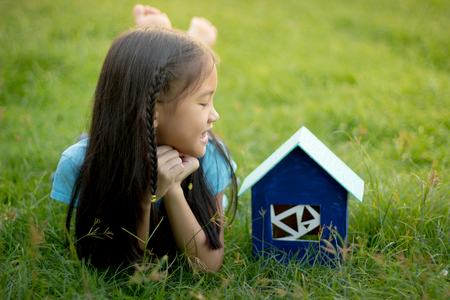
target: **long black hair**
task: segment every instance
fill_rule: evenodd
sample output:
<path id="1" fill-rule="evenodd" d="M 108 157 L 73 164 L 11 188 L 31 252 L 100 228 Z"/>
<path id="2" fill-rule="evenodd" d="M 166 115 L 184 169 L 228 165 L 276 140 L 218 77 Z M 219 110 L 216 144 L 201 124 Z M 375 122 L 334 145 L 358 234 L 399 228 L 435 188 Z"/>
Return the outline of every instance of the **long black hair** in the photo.
<path id="1" fill-rule="evenodd" d="M 75 224 L 76 246 L 79 257 L 87 259 L 96 267 L 109 267 L 124 266 L 141 259 L 143 254 L 135 237 L 137 230 L 137 222 L 141 213 L 140 203 L 148 194 L 155 195 L 157 186 L 157 148 L 155 130 L 153 126 L 156 103 L 175 103 L 196 90 L 212 71 L 209 67 L 211 59 L 216 62 L 216 57 L 212 50 L 181 32 L 170 30 L 152 28 L 131 30 L 118 37 L 112 45 L 105 59 L 95 92 L 89 142 L 84 160 L 72 193 L 72 198 L 66 221 L 66 227 L 69 232 L 74 205 L 78 199 Z M 212 250 L 222 247 L 219 237 L 222 224 L 210 220 L 218 210 L 218 205 L 200 167 L 182 183 L 187 201 L 207 237 L 207 244 Z M 157 205 L 153 202 L 151 208 L 150 233 L 157 228 L 155 238 L 151 238 L 148 248 L 161 255 L 170 250 L 167 245 L 175 245 L 159 238 L 169 223 L 166 217 L 161 227 L 157 226 L 164 213 L 158 212 Z M 227 150 L 213 133 L 209 142 L 223 155 L 232 170 Z M 230 200 L 235 214 L 236 208 L 236 188 L 234 172 L 232 172 L 233 195 Z M 190 182 L 193 186 L 192 190 L 188 188 Z"/>

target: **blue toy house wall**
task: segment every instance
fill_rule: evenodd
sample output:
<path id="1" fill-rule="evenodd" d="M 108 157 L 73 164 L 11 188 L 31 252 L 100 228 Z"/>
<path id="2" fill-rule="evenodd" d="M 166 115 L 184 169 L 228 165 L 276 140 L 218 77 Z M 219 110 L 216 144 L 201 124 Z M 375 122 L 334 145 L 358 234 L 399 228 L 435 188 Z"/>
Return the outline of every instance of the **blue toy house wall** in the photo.
<path id="1" fill-rule="evenodd" d="M 300 260 L 306 253 L 308 248 L 313 248 L 315 252 L 319 251 L 319 241 L 288 241 L 272 240 L 272 226 L 270 220 L 270 204 L 320 205 L 321 226 L 328 226 L 332 224 L 343 239 L 347 236 L 348 216 L 348 192 L 301 149 L 297 146 L 282 160 L 252 187 L 252 225 L 254 254 L 258 256 L 261 251 L 272 251 L 279 259 L 283 256 L 273 248 L 283 249 L 290 257 L 297 253 Z M 322 239 L 328 239 L 331 231 L 326 227 L 323 232 Z M 265 210 L 264 218 L 260 213 Z"/>

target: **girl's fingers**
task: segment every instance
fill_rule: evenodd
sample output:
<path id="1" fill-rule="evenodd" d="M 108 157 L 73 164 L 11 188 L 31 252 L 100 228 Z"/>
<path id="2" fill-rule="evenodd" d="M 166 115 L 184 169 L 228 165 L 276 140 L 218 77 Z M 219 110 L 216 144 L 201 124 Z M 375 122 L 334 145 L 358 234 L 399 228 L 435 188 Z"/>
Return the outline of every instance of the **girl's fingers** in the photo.
<path id="1" fill-rule="evenodd" d="M 177 177 L 184 172 L 184 167 L 181 159 L 178 155 L 177 151 L 173 149 L 158 156 L 158 173 L 157 192 L 156 192 L 158 199 L 164 196 L 169 188 L 170 188 L 175 181 Z"/>
<path id="2" fill-rule="evenodd" d="M 180 157 L 174 157 L 172 158 L 164 163 L 165 164 L 161 164 L 161 170 L 167 173 L 171 174 L 175 174 L 175 176 L 177 176 L 182 172 L 184 171 L 184 166 Z"/>
<path id="3" fill-rule="evenodd" d="M 199 168 L 199 162 L 197 158 L 195 158 L 191 157 L 188 161 L 183 161 L 182 165 L 183 163 L 185 173 L 188 173 L 189 176 L 191 174 Z"/>
<path id="4" fill-rule="evenodd" d="M 179 174 L 175 181 L 180 182 L 186 178 L 188 176 L 198 169 L 199 165 L 199 162 L 197 158 L 185 155 L 181 157 L 184 170 L 181 174 Z"/>
<path id="5" fill-rule="evenodd" d="M 158 152 L 158 179 L 162 184 L 167 185 L 171 185 L 174 181 L 179 182 L 183 180 L 188 176 L 198 169 L 199 165 L 198 159 L 181 153 L 169 146 L 164 145 L 162 146 L 158 146 L 157 152 Z"/>
<path id="6" fill-rule="evenodd" d="M 171 150 L 166 152 L 158 157 L 158 177 L 165 181 L 172 183 L 175 179 L 178 176 L 183 172 L 185 168 L 182 162 L 182 159 L 178 156 L 178 152 L 175 150 Z"/>

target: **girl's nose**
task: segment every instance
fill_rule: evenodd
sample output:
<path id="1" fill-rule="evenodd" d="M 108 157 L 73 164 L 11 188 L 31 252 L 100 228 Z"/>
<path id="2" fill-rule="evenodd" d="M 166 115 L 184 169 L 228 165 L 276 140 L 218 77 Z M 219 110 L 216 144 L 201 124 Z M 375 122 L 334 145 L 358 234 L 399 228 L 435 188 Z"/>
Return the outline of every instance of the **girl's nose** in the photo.
<path id="1" fill-rule="evenodd" d="M 213 105 L 212 108 L 212 109 L 209 115 L 209 120 L 208 118 L 209 123 L 215 122 L 219 119 L 219 115 L 215 109 Z"/>

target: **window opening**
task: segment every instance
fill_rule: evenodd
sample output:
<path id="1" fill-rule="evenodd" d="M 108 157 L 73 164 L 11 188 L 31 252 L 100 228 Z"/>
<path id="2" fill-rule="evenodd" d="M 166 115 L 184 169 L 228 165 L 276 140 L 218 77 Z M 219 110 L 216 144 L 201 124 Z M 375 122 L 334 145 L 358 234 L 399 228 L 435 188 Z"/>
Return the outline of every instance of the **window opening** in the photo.
<path id="1" fill-rule="evenodd" d="M 274 240 L 319 240 L 320 220 L 320 205 L 294 205 L 276 204 L 274 205 L 270 205 L 272 229 L 272 236 Z"/>

